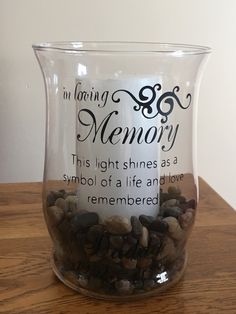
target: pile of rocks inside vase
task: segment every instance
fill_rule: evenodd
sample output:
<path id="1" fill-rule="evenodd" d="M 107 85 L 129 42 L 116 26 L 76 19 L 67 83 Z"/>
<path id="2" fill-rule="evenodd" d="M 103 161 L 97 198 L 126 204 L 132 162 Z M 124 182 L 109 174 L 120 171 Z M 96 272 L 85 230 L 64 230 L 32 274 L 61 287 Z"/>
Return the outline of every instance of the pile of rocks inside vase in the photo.
<path id="1" fill-rule="evenodd" d="M 127 295 L 140 293 L 151 290 L 173 280 L 178 272 L 182 269 L 184 261 L 184 248 L 195 217 L 196 203 L 194 199 L 186 200 L 178 188 L 171 186 L 166 193 L 160 192 L 160 209 L 157 218 L 143 214 L 137 217 L 133 215 L 129 218 L 117 215 L 111 216 L 102 221 L 98 212 L 92 212 L 79 208 L 79 199 L 76 193 L 62 191 L 52 191 L 47 195 L 45 215 L 49 231 L 53 240 L 55 249 L 54 258 L 57 269 L 67 281 L 71 282 L 74 287 L 82 288 L 103 294 L 118 295 Z"/>

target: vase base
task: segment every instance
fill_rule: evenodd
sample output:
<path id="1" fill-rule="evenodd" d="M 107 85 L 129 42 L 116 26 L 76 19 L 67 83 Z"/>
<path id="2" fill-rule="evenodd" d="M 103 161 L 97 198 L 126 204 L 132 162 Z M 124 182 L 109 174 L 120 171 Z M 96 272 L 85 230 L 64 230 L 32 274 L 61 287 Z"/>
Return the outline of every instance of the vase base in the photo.
<path id="1" fill-rule="evenodd" d="M 187 263 L 187 253 L 185 252 L 180 256 L 166 269 L 156 274 L 152 279 L 148 279 L 141 281 L 121 280 L 116 282 L 116 290 L 114 290 L 114 283 L 113 288 L 109 287 L 97 277 L 93 277 L 93 279 L 88 279 L 84 277 L 84 275 L 79 273 L 75 270 L 67 269 L 56 260 L 54 253 L 52 256 L 52 267 L 55 274 L 65 285 L 86 296 L 104 300 L 119 301 L 129 301 L 151 296 L 156 295 L 170 288 L 178 282 L 184 274 Z"/>

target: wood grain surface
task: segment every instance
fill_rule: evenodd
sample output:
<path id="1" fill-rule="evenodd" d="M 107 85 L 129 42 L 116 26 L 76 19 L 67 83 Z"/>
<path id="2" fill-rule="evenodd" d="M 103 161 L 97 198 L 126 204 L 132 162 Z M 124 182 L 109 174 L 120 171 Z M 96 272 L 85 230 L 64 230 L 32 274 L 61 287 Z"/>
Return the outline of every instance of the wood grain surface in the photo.
<path id="1" fill-rule="evenodd" d="M 157 313 L 170 314 L 227 313 L 236 313 L 236 213 L 225 201 L 202 180 L 200 180 L 200 201 L 198 209 L 197 221 L 188 244 L 189 259 L 187 269 L 183 278 L 179 283 L 169 290 L 157 296 L 125 303 L 101 301 L 85 297 L 64 286 L 54 275 L 50 266 L 50 259 L 51 243 L 45 225 L 41 208 L 41 183 L 12 184 L 0 184 L 0 313 L 9 314 L 30 314 L 37 313 L 44 314 L 49 313 L 62 314 L 79 313 L 83 314 L 118 313 L 127 313 L 146 314 Z"/>

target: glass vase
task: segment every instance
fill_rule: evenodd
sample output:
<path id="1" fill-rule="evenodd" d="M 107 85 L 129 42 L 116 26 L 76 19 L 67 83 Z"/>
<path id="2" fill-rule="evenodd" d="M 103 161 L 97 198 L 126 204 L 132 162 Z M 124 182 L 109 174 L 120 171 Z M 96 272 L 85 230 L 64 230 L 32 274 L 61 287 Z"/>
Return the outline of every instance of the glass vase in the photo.
<path id="1" fill-rule="evenodd" d="M 60 280 L 70 287 L 88 296 L 117 300 L 133 299 L 158 293 L 176 283 L 182 277 L 187 261 L 186 244 L 194 223 L 198 201 L 198 179 L 196 171 L 196 110 L 200 79 L 204 62 L 210 51 L 209 47 L 172 44 L 149 43 L 95 42 L 63 42 L 39 44 L 33 46 L 43 74 L 46 91 L 47 114 L 46 121 L 46 143 L 43 188 L 43 207 L 45 219 L 53 244 L 53 270 Z"/>

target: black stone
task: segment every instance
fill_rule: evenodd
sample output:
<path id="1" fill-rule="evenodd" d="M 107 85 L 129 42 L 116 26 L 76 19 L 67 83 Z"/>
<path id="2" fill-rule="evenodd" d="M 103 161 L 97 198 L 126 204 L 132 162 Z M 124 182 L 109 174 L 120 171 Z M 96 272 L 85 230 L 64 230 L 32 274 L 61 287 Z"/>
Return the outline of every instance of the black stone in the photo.
<path id="1" fill-rule="evenodd" d="M 97 213 L 93 212 L 78 212 L 70 219 L 71 227 L 72 231 L 76 233 L 77 232 L 88 228 L 94 225 L 98 224 L 99 218 Z"/>
<path id="2" fill-rule="evenodd" d="M 92 243 L 97 244 L 101 240 L 104 233 L 104 226 L 100 225 L 92 225 L 94 226 L 90 227 L 87 233 L 87 240 Z"/>
<path id="3" fill-rule="evenodd" d="M 131 219 L 130 219 L 132 227 L 132 231 L 133 235 L 137 238 L 141 238 L 140 237 L 142 234 L 142 225 L 139 220 L 136 216 L 131 216 Z"/>
<path id="4" fill-rule="evenodd" d="M 107 251 L 108 253 L 109 247 L 109 238 L 107 236 L 103 236 L 103 237 L 100 242 L 99 247 L 97 251 L 97 255 L 99 256 L 103 256 L 106 255 Z"/>
<path id="5" fill-rule="evenodd" d="M 150 225 L 155 221 L 154 217 L 145 215 L 141 215 L 140 214 L 139 219 L 142 225 L 149 229 Z"/>

